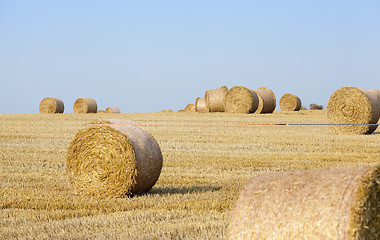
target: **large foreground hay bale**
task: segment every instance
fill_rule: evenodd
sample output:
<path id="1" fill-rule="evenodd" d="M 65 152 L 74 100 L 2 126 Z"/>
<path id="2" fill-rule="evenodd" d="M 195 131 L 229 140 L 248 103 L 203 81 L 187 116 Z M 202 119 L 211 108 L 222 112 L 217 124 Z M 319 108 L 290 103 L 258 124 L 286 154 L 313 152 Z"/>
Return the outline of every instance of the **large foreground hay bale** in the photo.
<path id="1" fill-rule="evenodd" d="M 255 113 L 273 113 L 276 107 L 276 99 L 274 94 L 273 91 L 265 87 L 260 87 L 260 88 L 253 90 L 257 93 L 259 101 L 258 107 Z"/>
<path id="2" fill-rule="evenodd" d="M 220 87 L 222 88 L 209 90 L 205 92 L 205 99 L 206 105 L 210 113 L 211 112 L 225 112 L 224 100 L 228 90 L 229 89 L 225 86 Z"/>
<path id="3" fill-rule="evenodd" d="M 78 98 L 75 102 L 73 107 L 74 113 L 97 113 L 97 105 L 96 101 L 92 98 Z"/>
<path id="4" fill-rule="evenodd" d="M 207 106 L 206 102 L 204 98 L 197 97 L 195 103 L 195 108 L 196 112 L 209 112 L 209 110 Z"/>
<path id="5" fill-rule="evenodd" d="M 279 104 L 282 111 L 298 111 L 301 109 L 302 105 L 301 100 L 298 96 L 291 94 L 284 94 L 281 98 Z"/>
<path id="6" fill-rule="evenodd" d="M 39 108 L 39 112 L 42 114 L 48 114 L 59 113 L 63 113 L 64 111 L 64 104 L 62 100 L 58 98 L 50 97 L 45 97 L 40 103 Z"/>
<path id="7" fill-rule="evenodd" d="M 329 99 L 327 106 L 327 113 L 330 124 L 375 124 L 378 122 L 380 115 L 380 103 L 373 91 L 370 91 L 353 87 L 343 87 L 334 92 Z M 332 125 L 331 128 L 335 134 L 368 134 L 374 132 L 378 126 L 375 125 Z"/>
<path id="8" fill-rule="evenodd" d="M 105 113 L 120 113 L 121 112 L 119 107 L 107 107 L 105 111 Z"/>
<path id="9" fill-rule="evenodd" d="M 185 107 L 185 112 L 195 112 L 196 111 L 195 108 L 195 104 L 191 104 L 193 103 L 189 104 Z"/>
<path id="10" fill-rule="evenodd" d="M 376 167 L 363 167 L 341 168 L 276 173 L 263 175 L 252 178 L 245 186 L 236 202 L 229 227 L 229 239 L 380 239 L 380 188 L 379 184 L 380 174 L 380 166 Z"/>
<path id="11" fill-rule="evenodd" d="M 231 113 L 253 113 L 257 110 L 259 102 L 259 99 L 257 94 L 254 90 L 246 88 L 246 87 L 239 86 L 235 86 L 231 88 L 230 88 L 227 93 L 225 97 L 224 104 L 225 102 L 225 111 Z"/>
<path id="12" fill-rule="evenodd" d="M 87 128 L 78 132 L 71 142 L 67 150 L 66 170 L 70 182 L 77 192 L 84 195 L 115 197 L 122 197 L 128 195 L 142 193 L 146 192 L 153 187 L 160 175 L 163 161 L 161 151 L 159 146 L 153 137 L 142 129 L 132 126 L 130 122 L 119 122 L 110 120 L 110 124 L 105 123 Z"/>

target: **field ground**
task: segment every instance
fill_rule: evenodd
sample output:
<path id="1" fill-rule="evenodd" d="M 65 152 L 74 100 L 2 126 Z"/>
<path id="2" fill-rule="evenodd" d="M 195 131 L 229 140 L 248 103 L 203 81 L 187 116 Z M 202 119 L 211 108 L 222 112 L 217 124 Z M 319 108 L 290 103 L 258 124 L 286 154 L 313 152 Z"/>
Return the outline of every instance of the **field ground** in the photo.
<path id="1" fill-rule="evenodd" d="M 380 129 L 370 135 L 333 135 L 328 126 L 289 126 L 263 125 L 253 126 L 244 124 L 295 123 L 328 123 L 325 110 L 318 111 L 283 112 L 277 110 L 272 114 L 250 115 L 218 113 L 171 113 L 107 114 L 70 114 L 48 115 L 35 114 L 19 115 L 0 115 L 0 157 L 1 161 L 0 202 L 0 239 L 176 239 L 225 239 L 231 210 L 244 183 L 253 176 L 273 172 L 306 169 L 326 168 L 340 166 L 372 165 L 380 162 Z M 65 154 L 69 143 L 78 130 L 85 128 L 92 121 L 113 118 L 130 119 L 142 124 L 141 128 L 152 134 L 159 144 L 164 158 L 164 164 L 159 180 L 149 193 L 129 198 L 103 199 L 85 198 L 74 195 L 65 175 Z"/>

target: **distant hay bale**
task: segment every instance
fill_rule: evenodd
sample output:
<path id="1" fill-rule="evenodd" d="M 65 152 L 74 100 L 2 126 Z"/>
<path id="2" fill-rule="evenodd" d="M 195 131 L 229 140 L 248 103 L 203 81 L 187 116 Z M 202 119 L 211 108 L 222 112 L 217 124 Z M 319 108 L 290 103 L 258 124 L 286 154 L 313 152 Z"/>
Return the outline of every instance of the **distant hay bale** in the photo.
<path id="1" fill-rule="evenodd" d="M 253 90 L 257 93 L 259 101 L 258 107 L 255 113 L 273 113 L 276 107 L 276 99 L 274 94 L 273 91 L 265 87 L 260 87 L 260 88 Z"/>
<path id="2" fill-rule="evenodd" d="M 66 171 L 70 182 L 78 194 L 103 197 L 122 197 L 128 195 L 138 194 L 146 192 L 151 189 L 158 179 L 161 172 L 163 159 L 160 147 L 152 136 L 143 130 L 134 126 L 120 122 L 114 124 L 113 120 L 109 120 L 111 124 L 107 121 L 80 131 L 75 136 L 70 143 L 67 150 L 66 165 Z"/>
<path id="3" fill-rule="evenodd" d="M 371 91 L 354 87 L 342 87 L 334 92 L 330 97 L 327 107 L 327 114 L 330 124 L 375 124 L 378 122 L 380 115 L 380 103 L 377 99 L 376 95 Z M 334 133 L 339 134 L 369 134 L 375 131 L 378 125 L 332 125 L 331 128 Z"/>
<path id="4" fill-rule="evenodd" d="M 105 111 L 107 113 L 120 113 L 120 108 L 118 107 L 107 107 Z"/>
<path id="5" fill-rule="evenodd" d="M 75 101 L 74 105 L 73 110 L 74 108 L 74 113 L 96 113 L 97 111 L 97 105 L 96 101 L 92 98 L 79 98 Z"/>
<path id="6" fill-rule="evenodd" d="M 363 167 L 339 168 L 276 173 L 261 175 L 253 178 L 244 186 L 232 212 L 229 230 L 229 239 L 380 239 L 380 230 L 379 226 L 380 220 L 380 166 L 375 167 Z"/>
<path id="7" fill-rule="evenodd" d="M 224 101 L 224 99 L 228 90 L 229 89 L 225 86 L 220 87 L 222 88 L 209 90 L 205 92 L 205 99 L 206 105 L 210 113 L 211 112 L 225 112 Z"/>
<path id="8" fill-rule="evenodd" d="M 231 88 L 230 88 L 227 93 L 225 97 L 224 103 L 225 107 L 225 111 L 231 113 L 253 113 L 257 110 L 259 102 L 259 99 L 257 94 L 254 90 L 246 88 L 246 87 L 239 86 L 235 86 Z"/>
<path id="9" fill-rule="evenodd" d="M 174 111 L 171 109 L 165 109 L 160 112 L 164 113 L 171 113 Z"/>
<path id="10" fill-rule="evenodd" d="M 103 110 L 98 110 L 97 113 L 105 113 L 105 111 Z"/>
<path id="11" fill-rule="evenodd" d="M 58 98 L 49 97 L 45 97 L 40 103 L 39 108 L 39 112 L 42 114 L 48 114 L 59 113 L 63 113 L 64 111 L 64 104 L 62 100 Z"/>
<path id="12" fill-rule="evenodd" d="M 189 104 L 185 107 L 185 112 L 195 112 L 195 104 L 191 104 L 193 103 Z"/>
<path id="13" fill-rule="evenodd" d="M 323 106 L 322 105 L 314 104 L 310 104 L 310 110 L 323 110 Z"/>
<path id="14" fill-rule="evenodd" d="M 281 98 L 279 104 L 282 111 L 298 111 L 300 110 L 302 105 L 301 100 L 298 96 L 291 94 L 284 94 Z"/>
<path id="15" fill-rule="evenodd" d="M 178 110 L 179 113 L 185 112 L 185 110 L 183 109 Z"/>
<path id="16" fill-rule="evenodd" d="M 207 106 L 206 102 L 204 98 L 197 97 L 195 103 L 195 108 L 196 112 L 209 112 L 209 110 Z"/>

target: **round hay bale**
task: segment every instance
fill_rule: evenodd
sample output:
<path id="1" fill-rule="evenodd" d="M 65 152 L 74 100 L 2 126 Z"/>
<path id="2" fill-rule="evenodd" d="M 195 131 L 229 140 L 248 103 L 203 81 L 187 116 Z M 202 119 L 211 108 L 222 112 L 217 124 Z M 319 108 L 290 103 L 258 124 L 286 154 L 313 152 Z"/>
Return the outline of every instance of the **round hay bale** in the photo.
<path id="1" fill-rule="evenodd" d="M 309 106 L 310 110 L 323 110 L 323 106 L 322 105 L 314 104 L 310 104 L 310 108 Z"/>
<path id="2" fill-rule="evenodd" d="M 195 108 L 195 104 L 191 104 L 193 103 L 189 104 L 185 107 L 185 112 L 195 112 L 196 111 Z"/>
<path id="3" fill-rule="evenodd" d="M 380 166 L 376 167 L 362 167 L 340 168 L 277 173 L 262 175 L 253 178 L 244 186 L 232 212 L 228 233 L 230 239 L 380 239 L 380 230 L 379 226 L 380 220 Z"/>
<path id="4" fill-rule="evenodd" d="M 40 103 L 39 108 L 39 112 L 42 114 L 48 114 L 59 113 L 63 113 L 64 111 L 64 104 L 62 100 L 58 98 L 49 97 L 45 97 Z"/>
<path id="5" fill-rule="evenodd" d="M 98 110 L 97 113 L 105 113 L 105 111 L 103 110 Z"/>
<path id="6" fill-rule="evenodd" d="M 380 90 L 376 89 L 371 89 L 367 90 L 369 91 L 374 95 L 377 97 L 378 101 L 380 101 Z"/>
<path id="7" fill-rule="evenodd" d="M 276 107 L 276 99 L 274 94 L 273 91 L 265 87 L 260 87 L 260 88 L 253 90 L 257 93 L 259 101 L 258 107 L 255 113 L 273 113 Z"/>
<path id="8" fill-rule="evenodd" d="M 73 107 L 74 113 L 96 113 L 97 111 L 97 105 L 96 101 L 92 98 L 78 98 L 75 102 Z"/>
<path id="9" fill-rule="evenodd" d="M 253 113 L 257 110 L 259 102 L 259 99 L 257 93 L 253 90 L 240 86 L 235 86 L 231 88 L 230 88 L 227 93 L 225 97 L 224 103 L 225 105 L 225 111 L 231 113 Z"/>
<path id="10" fill-rule="evenodd" d="M 205 99 L 206 105 L 210 113 L 211 112 L 225 112 L 224 101 L 224 99 L 228 90 L 229 89 L 225 86 L 220 87 L 222 88 L 217 89 L 209 90 L 205 92 Z"/>
<path id="11" fill-rule="evenodd" d="M 171 109 L 165 109 L 160 112 L 164 113 L 171 113 L 174 111 Z"/>
<path id="12" fill-rule="evenodd" d="M 161 172 L 163 159 L 160 147 L 152 136 L 143 130 L 134 126 L 120 123 L 115 124 L 110 120 L 111 124 L 103 124 L 87 128 L 78 132 L 70 143 L 67 150 L 66 165 L 66 172 L 71 183 L 77 193 L 90 196 L 119 197 L 147 192 L 151 189 L 158 179 Z"/>
<path id="13" fill-rule="evenodd" d="M 183 109 L 178 110 L 179 113 L 182 113 L 186 111 Z"/>
<path id="14" fill-rule="evenodd" d="M 376 95 L 371 91 L 354 87 L 344 87 L 337 90 L 331 95 L 327 105 L 327 114 L 330 124 L 375 124 L 378 122 L 380 115 L 380 103 L 377 99 Z M 332 125 L 331 128 L 335 134 L 369 134 L 375 131 L 377 127 L 376 125 Z"/>
<path id="15" fill-rule="evenodd" d="M 197 97 L 195 103 L 195 108 L 196 112 L 209 112 L 209 110 L 207 106 L 206 102 L 204 98 Z"/>
<path id="16" fill-rule="evenodd" d="M 302 104 L 300 99 L 298 96 L 291 94 L 284 94 L 281 98 L 279 104 L 282 111 L 299 111 L 301 108 Z"/>
<path id="17" fill-rule="evenodd" d="M 105 111 L 107 113 L 120 113 L 120 108 L 118 107 L 107 107 Z"/>

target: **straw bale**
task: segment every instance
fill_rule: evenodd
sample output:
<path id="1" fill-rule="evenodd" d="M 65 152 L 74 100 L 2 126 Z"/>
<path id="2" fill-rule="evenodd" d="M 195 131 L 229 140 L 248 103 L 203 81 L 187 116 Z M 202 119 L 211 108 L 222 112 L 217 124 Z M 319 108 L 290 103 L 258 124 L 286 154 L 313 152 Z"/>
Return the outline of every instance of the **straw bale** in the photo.
<path id="1" fill-rule="evenodd" d="M 314 104 L 310 104 L 310 110 L 323 110 L 323 106 L 322 105 Z"/>
<path id="2" fill-rule="evenodd" d="M 165 109 L 160 112 L 164 113 L 171 113 L 174 111 L 171 109 Z"/>
<path id="3" fill-rule="evenodd" d="M 107 107 L 105 111 L 107 113 L 120 113 L 121 112 L 119 107 Z"/>
<path id="4" fill-rule="evenodd" d="M 376 89 L 370 89 L 367 91 L 369 91 L 377 97 L 378 101 L 380 101 L 380 90 Z"/>
<path id="5" fill-rule="evenodd" d="M 103 110 L 98 110 L 97 113 L 105 113 L 105 111 Z"/>
<path id="6" fill-rule="evenodd" d="M 284 94 L 281 98 L 279 104 L 282 111 L 298 111 L 300 110 L 302 105 L 301 100 L 298 96 L 291 94 Z"/>
<path id="7" fill-rule="evenodd" d="M 79 98 L 75 101 L 74 105 L 73 110 L 74 108 L 74 113 L 96 113 L 97 111 L 97 105 L 96 101 L 92 98 Z"/>
<path id="8" fill-rule="evenodd" d="M 159 145 L 151 135 L 145 131 L 141 129 L 131 125 L 130 121 L 124 122 L 123 121 L 107 120 L 89 128 L 79 131 L 71 141 L 67 150 L 66 165 L 66 171 L 70 182 L 77 193 L 84 195 L 103 197 L 120 197 L 147 192 L 151 189 L 158 179 L 161 172 L 163 159 Z"/>
<path id="9" fill-rule="evenodd" d="M 380 103 L 373 91 L 371 91 L 354 87 L 342 87 L 334 92 L 330 97 L 327 107 L 327 114 L 330 124 L 375 124 L 378 122 L 380 115 Z M 377 127 L 376 125 L 332 125 L 331 128 L 335 134 L 369 134 L 375 131 Z"/>
<path id="10" fill-rule="evenodd" d="M 273 91 L 265 87 L 260 87 L 260 88 L 253 90 L 257 93 L 259 101 L 258 107 L 255 113 L 273 113 L 276 107 L 276 99 L 274 94 Z"/>
<path id="11" fill-rule="evenodd" d="M 232 113 L 253 113 L 257 110 L 259 102 L 258 94 L 253 90 L 245 87 L 239 86 L 235 86 L 231 88 L 230 88 L 227 93 L 224 100 L 226 113 L 227 112 Z"/>
<path id="12" fill-rule="evenodd" d="M 209 110 L 206 103 L 205 98 L 203 98 L 197 97 L 195 103 L 195 108 L 196 112 L 209 112 Z"/>
<path id="13" fill-rule="evenodd" d="M 225 86 L 220 87 L 222 88 L 209 90 L 205 92 L 205 99 L 206 105 L 210 113 L 211 112 L 225 112 L 224 101 L 224 99 L 228 90 L 229 89 Z"/>
<path id="14" fill-rule="evenodd" d="M 195 108 L 195 104 L 191 103 L 192 104 L 188 104 L 185 108 L 185 112 L 195 112 L 196 111 Z"/>
<path id="15" fill-rule="evenodd" d="M 317 170 L 309 170 L 290 172 L 284 172 L 261 175 L 251 179 L 243 188 L 232 212 L 230 224 L 228 231 L 229 239 L 380 239 L 380 185 L 380 166 L 375 167 L 347 167 Z"/>
<path id="16" fill-rule="evenodd" d="M 62 100 L 58 98 L 50 97 L 45 97 L 40 103 L 39 108 L 39 112 L 42 114 L 48 114 L 59 113 L 63 113 L 64 111 L 64 104 Z"/>
<path id="17" fill-rule="evenodd" d="M 184 112 L 186 111 L 184 109 L 181 109 L 177 111 L 181 113 Z"/>

